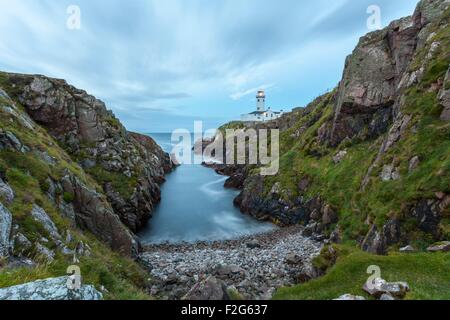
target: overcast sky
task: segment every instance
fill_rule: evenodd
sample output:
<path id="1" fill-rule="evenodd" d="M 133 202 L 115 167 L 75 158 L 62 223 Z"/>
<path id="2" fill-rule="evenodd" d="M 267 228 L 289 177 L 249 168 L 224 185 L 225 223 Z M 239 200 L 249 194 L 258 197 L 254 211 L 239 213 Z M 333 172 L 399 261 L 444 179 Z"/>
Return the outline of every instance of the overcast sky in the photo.
<path id="1" fill-rule="evenodd" d="M 367 33 L 367 7 L 377 5 L 381 10 L 381 22 L 384 26 L 394 19 L 412 14 L 418 0 L 316 0 L 312 1 L 294 0 L 124 0 L 0 0 L 0 69 L 4 71 L 41 74 L 65 79 L 70 83 L 95 95 L 107 104 L 130 130 L 142 132 L 169 132 L 177 128 L 193 129 L 193 120 L 204 120 L 205 127 L 212 128 L 255 109 L 255 94 L 259 88 L 267 89 L 268 104 L 274 108 L 287 110 L 304 105 L 316 96 L 335 86 L 341 77 L 345 58 L 354 49 L 359 37 Z M 67 27 L 68 14 L 66 9 L 71 5 L 78 5 L 81 13 L 81 29 L 71 29 Z"/>

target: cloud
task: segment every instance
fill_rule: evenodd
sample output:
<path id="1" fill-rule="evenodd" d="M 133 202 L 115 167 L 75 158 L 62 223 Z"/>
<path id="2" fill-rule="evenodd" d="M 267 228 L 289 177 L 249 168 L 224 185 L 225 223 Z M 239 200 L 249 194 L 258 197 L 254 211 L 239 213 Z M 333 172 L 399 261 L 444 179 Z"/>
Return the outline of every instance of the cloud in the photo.
<path id="1" fill-rule="evenodd" d="M 236 92 L 230 95 L 230 98 L 234 100 L 238 100 L 244 97 L 253 94 L 257 94 L 255 93 L 259 90 L 266 90 L 275 86 L 272 84 L 265 84 L 257 87 L 251 88 L 244 91 Z"/>
<path id="2" fill-rule="evenodd" d="M 158 126 L 170 127 L 170 115 L 179 116 L 175 122 L 192 117 L 212 117 L 216 119 L 232 119 L 244 111 L 241 99 L 261 88 L 272 88 L 268 84 L 277 84 L 270 96 L 272 104 L 288 106 L 299 105 L 339 81 L 346 54 L 351 52 L 359 36 L 366 33 L 367 6 L 373 1 L 325 0 L 306 1 L 290 0 L 248 0 L 244 1 L 168 0 L 76 0 L 81 10 L 81 30 L 66 29 L 67 7 L 74 2 L 66 0 L 0 0 L 0 69 L 13 72 L 38 73 L 64 79 L 105 101 L 109 107 L 121 114 L 126 125 L 142 129 L 149 121 L 143 116 L 139 119 L 131 118 L 135 110 L 150 110 L 152 117 L 162 117 Z M 394 18 L 410 14 L 417 0 L 378 0 L 385 25 Z"/>

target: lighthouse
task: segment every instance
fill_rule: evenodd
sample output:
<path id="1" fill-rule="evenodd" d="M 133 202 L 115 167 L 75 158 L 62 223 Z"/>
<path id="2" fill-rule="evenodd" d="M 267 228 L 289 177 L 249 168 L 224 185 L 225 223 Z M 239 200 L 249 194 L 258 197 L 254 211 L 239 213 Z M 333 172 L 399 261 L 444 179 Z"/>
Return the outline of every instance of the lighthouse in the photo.
<path id="1" fill-rule="evenodd" d="M 264 91 L 263 90 L 259 90 L 256 97 L 257 101 L 257 111 L 261 112 L 265 112 L 265 102 L 266 96 Z"/>
<path id="2" fill-rule="evenodd" d="M 266 95 L 264 90 L 259 90 L 257 93 L 256 98 L 257 110 L 248 114 L 241 114 L 241 122 L 264 122 L 274 120 L 279 118 L 283 115 L 283 111 L 279 112 L 273 111 L 270 107 L 266 109 L 266 104 L 265 106 L 266 99 Z"/>

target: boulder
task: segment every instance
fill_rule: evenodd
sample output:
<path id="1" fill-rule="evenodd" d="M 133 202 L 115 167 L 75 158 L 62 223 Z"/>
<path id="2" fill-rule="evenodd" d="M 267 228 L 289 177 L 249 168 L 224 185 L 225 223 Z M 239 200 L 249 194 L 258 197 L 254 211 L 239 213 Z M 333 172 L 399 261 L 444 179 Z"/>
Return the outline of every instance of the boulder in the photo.
<path id="1" fill-rule="evenodd" d="M 212 276 L 211 276 L 206 279 L 196 284 L 182 299 L 183 300 L 205 301 L 209 300 L 216 301 L 226 300 L 230 300 L 225 283 Z"/>
<path id="2" fill-rule="evenodd" d="M 417 169 L 420 164 L 420 158 L 418 156 L 414 156 L 413 159 L 412 157 L 409 163 L 409 171 L 410 173 L 414 171 L 416 169 Z"/>
<path id="3" fill-rule="evenodd" d="M 328 205 L 326 205 L 323 210 L 322 221 L 323 225 L 327 226 L 328 225 L 333 224 L 338 222 L 338 217 L 335 211 Z"/>
<path id="4" fill-rule="evenodd" d="M 336 164 L 340 163 L 347 155 L 349 153 L 345 150 L 341 151 L 339 151 L 333 158 L 333 162 Z"/>
<path id="5" fill-rule="evenodd" d="M 367 282 L 363 285 L 363 290 L 372 296 L 376 298 L 380 298 L 384 294 L 389 294 L 395 297 L 399 298 L 403 298 L 409 290 L 409 285 L 405 282 L 394 282 L 390 283 L 381 278 L 377 278 L 371 282 L 373 283 Z"/>
<path id="6" fill-rule="evenodd" d="M 261 245 L 258 240 L 254 239 L 246 243 L 246 247 L 250 249 L 254 249 L 262 247 L 261 246 Z"/>
<path id="7" fill-rule="evenodd" d="M 9 210 L 0 202 L 0 258 L 4 258 L 9 256 L 10 238 L 11 234 L 12 222 L 12 216 Z"/>
<path id="8" fill-rule="evenodd" d="M 367 300 L 364 297 L 360 296 L 353 295 L 349 294 L 345 294 L 336 299 L 333 300 L 338 301 L 360 301 Z"/>
<path id="9" fill-rule="evenodd" d="M 75 196 L 72 203 L 75 213 L 75 219 L 78 227 L 88 230 L 100 239 L 107 243 L 114 250 L 122 253 L 128 256 L 133 257 L 137 256 L 139 249 L 139 244 L 135 238 L 127 228 L 121 223 L 120 219 L 114 212 L 104 196 L 89 188 L 76 177 L 69 174 L 62 179 L 62 187 L 64 191 Z"/>
<path id="10" fill-rule="evenodd" d="M 361 248 L 365 251 L 375 254 L 383 255 L 387 253 L 388 247 L 399 242 L 401 234 L 400 225 L 399 221 L 395 219 L 391 219 L 385 224 L 380 232 L 376 225 L 372 225 L 363 241 L 362 240 Z"/>
<path id="11" fill-rule="evenodd" d="M 0 128 L 0 150 L 14 150 L 23 153 L 30 151 L 28 147 L 22 144 L 22 143 L 12 132 L 8 131 L 4 131 Z"/>
<path id="12" fill-rule="evenodd" d="M 235 274 L 241 274 L 245 273 L 245 270 L 244 270 L 240 267 L 236 265 L 220 265 L 216 268 L 215 273 L 219 276 L 231 276 Z"/>
<path id="13" fill-rule="evenodd" d="M 298 255 L 294 253 L 291 253 L 287 255 L 285 261 L 286 259 L 286 263 L 293 265 L 296 265 L 302 263 L 302 258 Z"/>
<path id="14" fill-rule="evenodd" d="M 55 258 L 55 252 L 51 250 L 45 246 L 39 243 L 37 243 L 35 247 L 36 252 L 39 257 L 39 258 L 44 259 L 44 262 L 49 264 L 53 262 Z"/>
<path id="15" fill-rule="evenodd" d="M 34 220 L 40 224 L 48 233 L 52 239 L 53 240 L 61 240 L 62 238 L 58 231 L 57 227 L 45 211 L 45 210 L 40 207 L 34 204 L 30 213 Z"/>
<path id="16" fill-rule="evenodd" d="M 440 117 L 442 121 L 450 121 L 450 66 L 447 71 L 446 75 L 444 79 L 443 87 L 439 95 L 439 100 L 444 109 L 443 110 Z"/>
<path id="17" fill-rule="evenodd" d="M 399 252 L 404 253 L 413 253 L 418 251 L 413 247 L 410 245 L 403 247 L 399 249 Z"/>
<path id="18" fill-rule="evenodd" d="M 21 233 L 17 233 L 13 238 L 13 254 L 17 256 L 21 256 L 22 255 L 26 252 L 30 251 L 32 247 L 32 245 L 31 241 L 29 241 L 27 237 Z"/>
<path id="19" fill-rule="evenodd" d="M 450 241 L 445 241 L 433 245 L 427 248 L 427 251 L 432 252 L 450 252 Z"/>
<path id="20" fill-rule="evenodd" d="M 0 199 L 3 199 L 7 204 L 11 204 L 13 201 L 15 197 L 14 191 L 12 189 L 7 183 L 3 181 L 1 177 L 0 178 Z"/>
<path id="21" fill-rule="evenodd" d="M 383 294 L 382 294 L 379 300 L 386 301 L 392 301 L 396 299 L 391 295 L 392 294 L 387 293 Z"/>
<path id="22" fill-rule="evenodd" d="M 80 289 L 70 289 L 69 283 L 70 278 L 66 276 L 62 277 L 45 279 L 27 283 L 20 285 L 0 289 L 0 300 L 36 300 L 40 301 L 47 300 L 102 300 L 103 298 L 102 294 L 91 285 L 82 285 Z"/>

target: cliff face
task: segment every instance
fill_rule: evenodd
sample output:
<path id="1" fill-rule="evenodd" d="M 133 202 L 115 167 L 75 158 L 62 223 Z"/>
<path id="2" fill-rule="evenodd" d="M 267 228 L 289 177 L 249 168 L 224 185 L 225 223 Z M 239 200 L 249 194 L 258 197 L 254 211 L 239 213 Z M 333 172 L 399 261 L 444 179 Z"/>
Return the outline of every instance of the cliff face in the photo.
<path id="1" fill-rule="evenodd" d="M 119 215 L 122 221 L 131 231 L 136 232 L 148 221 L 154 206 L 160 199 L 160 192 L 159 185 L 164 179 L 164 175 L 172 169 L 172 163 L 169 156 L 163 152 L 151 138 L 128 132 L 107 108 L 104 103 L 83 91 L 70 86 L 63 80 L 52 79 L 42 76 L 35 76 L 15 74 L 4 74 L 14 95 L 32 119 L 47 130 L 82 167 L 95 178 L 102 187 L 115 212 Z"/>
<path id="2" fill-rule="evenodd" d="M 261 219 L 268 219 L 284 225 L 302 223 L 306 226 L 305 233 L 321 238 L 329 237 L 335 241 L 343 238 L 357 240 L 366 251 L 383 254 L 392 245 L 434 241 L 449 238 L 450 166 L 449 116 L 450 28 L 450 0 L 421 0 L 413 16 L 395 21 L 386 28 L 369 34 L 361 38 L 353 53 L 347 58 L 342 79 L 335 90 L 316 99 L 306 108 L 286 115 L 274 123 L 249 125 L 255 127 L 279 128 L 281 133 L 280 173 L 274 177 L 261 177 L 241 168 L 226 173 L 231 176 L 227 184 L 242 187 L 243 191 L 234 202 L 243 211 Z"/>
<path id="3" fill-rule="evenodd" d="M 12 227 L 1 235 L 6 239 L 17 237 L 27 239 L 39 239 L 38 235 L 48 239 L 45 233 L 28 230 L 29 218 L 36 206 L 58 214 L 56 218 L 49 215 L 49 221 L 64 219 L 63 226 L 76 227 L 90 232 L 113 249 L 127 256 L 136 256 L 140 246 L 133 233 L 139 230 L 149 219 L 154 206 L 160 199 L 160 185 L 164 180 L 164 175 L 173 168 L 171 159 L 151 138 L 127 131 L 101 101 L 69 85 L 64 81 L 42 76 L 0 73 L 1 98 L 0 159 L 0 200 L 12 213 L 12 225 L 21 231 L 15 232 Z M 27 252 L 31 255 L 37 251 L 44 251 L 53 247 L 40 242 L 27 240 Z M 58 247 L 64 245 L 58 237 L 52 245 Z M 2 244 L 2 253 L 8 252 Z M 58 230 L 62 235 L 67 230 Z"/>

